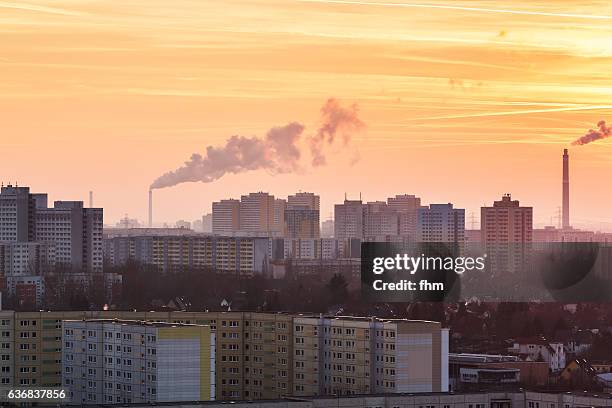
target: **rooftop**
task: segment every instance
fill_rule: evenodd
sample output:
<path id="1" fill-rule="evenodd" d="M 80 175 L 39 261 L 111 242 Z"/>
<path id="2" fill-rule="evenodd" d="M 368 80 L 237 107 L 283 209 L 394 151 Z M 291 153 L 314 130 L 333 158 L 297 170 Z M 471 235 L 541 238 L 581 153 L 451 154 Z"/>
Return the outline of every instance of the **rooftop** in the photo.
<path id="1" fill-rule="evenodd" d="M 161 327 L 207 327 L 207 325 L 190 324 L 182 323 L 159 322 L 153 321 L 132 320 L 112 319 L 83 319 L 81 320 L 65 320 L 65 322 L 75 322 L 98 323 L 108 323 L 120 325 L 133 326 Z"/>

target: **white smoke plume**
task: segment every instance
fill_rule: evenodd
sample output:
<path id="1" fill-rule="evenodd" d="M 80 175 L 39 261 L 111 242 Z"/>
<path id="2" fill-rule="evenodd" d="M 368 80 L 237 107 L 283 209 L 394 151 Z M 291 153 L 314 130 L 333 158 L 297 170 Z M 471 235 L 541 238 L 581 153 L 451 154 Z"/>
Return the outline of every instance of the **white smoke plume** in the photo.
<path id="1" fill-rule="evenodd" d="M 608 127 L 605 122 L 606 121 L 602 120 L 597 123 L 598 130 L 591 129 L 584 135 L 573 142 L 572 141 L 572 145 L 583 145 L 602 139 L 609 137 L 612 133 L 612 128 Z"/>
<path id="2" fill-rule="evenodd" d="M 310 146 L 312 157 L 312 166 L 320 166 L 326 164 L 326 158 L 324 154 L 324 148 L 326 143 L 330 145 L 334 143 L 335 139 L 341 135 L 344 147 L 350 143 L 352 132 L 362 130 L 366 125 L 358 118 L 358 107 L 355 103 L 347 108 L 342 107 L 336 99 L 330 98 L 321 109 L 323 123 L 316 134 L 310 138 Z"/>
<path id="3" fill-rule="evenodd" d="M 229 138 L 224 146 L 220 147 L 207 146 L 205 156 L 195 152 L 182 166 L 159 177 L 149 187 L 155 189 L 170 187 L 185 182 L 213 182 L 228 173 L 235 174 L 255 170 L 264 169 L 274 174 L 294 172 L 300 169 L 304 150 L 301 144 L 304 134 L 305 126 L 295 121 L 284 126 L 271 128 L 263 138 L 240 136 L 236 135 Z M 351 132 L 362 129 L 365 125 L 357 116 L 357 106 L 353 105 L 348 108 L 342 107 L 336 99 L 329 99 L 321 110 L 322 115 L 321 126 L 316 134 L 306 138 L 305 142 L 309 144 L 313 167 L 326 164 L 325 144 L 331 145 L 340 133 L 344 145 L 350 144 Z"/>

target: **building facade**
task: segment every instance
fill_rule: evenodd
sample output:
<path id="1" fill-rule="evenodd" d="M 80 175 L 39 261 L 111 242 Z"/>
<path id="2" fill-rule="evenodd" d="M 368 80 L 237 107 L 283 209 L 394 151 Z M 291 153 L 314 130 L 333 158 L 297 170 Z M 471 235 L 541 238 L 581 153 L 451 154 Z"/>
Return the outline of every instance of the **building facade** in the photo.
<path id="1" fill-rule="evenodd" d="M 419 242 L 448 243 L 455 243 L 461 245 L 465 242 L 465 209 L 454 208 L 452 204 L 432 204 L 428 207 L 422 207 L 417 210 L 417 238 Z"/>
<path id="2" fill-rule="evenodd" d="M 89 320 L 65 320 L 62 325 L 62 387 L 67 388 L 72 405 L 167 402 L 215 400 L 215 335 L 208 326 L 184 324 L 110 319 L 93 319 Z"/>
<path id="3" fill-rule="evenodd" d="M 334 207 L 334 237 L 338 239 L 363 238 L 363 228 L 364 223 L 363 216 L 363 204 L 361 200 L 345 200 L 343 204 L 336 204 Z"/>
<path id="4" fill-rule="evenodd" d="M 270 240 L 264 237 L 248 237 L 187 234 L 189 235 L 153 235 L 113 237 L 104 240 L 104 247 L 105 261 L 108 266 L 119 267 L 132 262 L 155 267 L 162 273 L 176 273 L 192 270 L 208 270 L 226 274 L 238 274 L 247 276 L 267 274 L 270 258 L 269 254 Z"/>
<path id="5" fill-rule="evenodd" d="M 495 201 L 492 207 L 481 207 L 481 241 L 488 256 L 490 270 L 495 273 L 512 272 L 518 272 L 526 268 L 530 253 L 530 245 L 533 240 L 533 208 L 520 206 L 519 200 L 512 200 L 511 195 L 506 193 L 500 201 Z"/>
<path id="6" fill-rule="evenodd" d="M 347 317 L 339 318 L 317 317 L 295 317 L 294 322 L 294 395 L 346 395 L 385 392 L 433 392 L 448 391 L 448 330 L 442 329 L 439 323 L 422 321 L 368 319 Z"/>
<path id="7" fill-rule="evenodd" d="M 232 199 L 218 201 L 212 204 L 212 233 L 220 235 L 232 235 L 240 229 L 240 200 Z"/>
<path id="8" fill-rule="evenodd" d="M 357 238 L 369 241 L 414 241 L 417 237 L 417 212 L 421 205 L 421 199 L 412 195 L 403 194 L 390 197 L 386 201 L 377 201 L 364 203 L 360 200 L 345 200 L 343 204 L 335 205 L 335 222 L 334 236 L 338 238 Z"/>
<path id="9" fill-rule="evenodd" d="M 276 204 L 274 196 L 263 192 L 259 192 L 241 196 L 240 205 L 240 230 L 247 232 L 265 232 L 276 231 L 275 216 L 275 210 Z"/>
<path id="10" fill-rule="evenodd" d="M 106 329 L 100 320 L 121 320 L 209 326 L 215 337 L 215 399 L 227 400 L 274 399 L 290 396 L 299 396 L 367 392 L 405 392 L 399 390 L 446 390 L 445 371 L 448 367 L 447 330 L 441 328 L 439 323 L 401 320 L 385 320 L 345 317 L 308 316 L 277 313 L 233 312 L 129 312 L 125 311 L 25 312 L 1 311 L 0 316 L 0 381 L 2 385 L 58 387 L 78 372 L 65 373 L 66 366 L 86 368 L 84 381 L 85 391 L 76 398 L 88 400 L 88 393 L 104 400 L 104 385 L 89 386 L 89 381 L 104 381 L 104 371 L 112 368 L 103 366 L 105 354 L 115 354 L 117 344 L 121 347 L 121 366 L 120 371 L 141 370 L 143 360 L 147 374 L 147 326 L 139 324 L 134 329 L 129 325 Z M 111 339 L 88 334 L 90 330 L 115 331 L 145 333 L 144 346 L 141 338 L 123 339 L 114 339 L 115 351 L 104 350 L 104 343 L 111 344 Z M 132 401 L 142 398 L 142 380 L 146 399 L 150 397 L 146 384 L 150 379 L 133 376 L 126 380 L 140 379 L 139 390 L 131 387 Z M 114 372 L 114 398 L 128 398 L 127 382 L 120 381 L 121 390 L 117 390 Z M 63 322 L 69 320 L 85 326 L 66 334 Z M 122 364 L 127 355 L 132 355 L 132 365 Z M 97 320 L 90 329 L 84 321 Z M 96 368 L 90 379 L 89 368 Z M 132 347 L 131 351 L 123 351 L 123 347 Z M 89 365 L 89 356 L 96 357 Z M 145 357 L 139 352 L 142 347 Z"/>
<path id="11" fill-rule="evenodd" d="M 14 187 L 10 185 L 0 189 L 0 242 L 36 242 L 54 246 L 56 266 L 62 265 L 66 269 L 76 272 L 87 273 L 102 273 L 102 244 L 103 210 L 99 208 L 84 208 L 82 201 L 56 201 L 51 209 L 47 205 L 47 194 L 31 194 L 28 187 Z"/>

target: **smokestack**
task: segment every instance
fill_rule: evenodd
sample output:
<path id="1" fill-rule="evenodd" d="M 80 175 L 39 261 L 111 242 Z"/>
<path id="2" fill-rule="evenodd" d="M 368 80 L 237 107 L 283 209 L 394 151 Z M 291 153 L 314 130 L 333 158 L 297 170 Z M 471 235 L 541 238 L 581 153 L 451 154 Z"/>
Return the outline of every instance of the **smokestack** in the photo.
<path id="1" fill-rule="evenodd" d="M 569 160 L 568 149 L 564 149 L 563 160 L 563 169 L 562 192 L 562 229 L 570 229 L 569 210 Z"/>
<path id="2" fill-rule="evenodd" d="M 148 216 L 148 224 L 149 228 L 152 228 L 153 226 L 153 192 L 151 188 L 149 191 L 149 197 Z"/>
<path id="3" fill-rule="evenodd" d="M 89 191 L 89 208 L 93 208 L 93 191 Z"/>

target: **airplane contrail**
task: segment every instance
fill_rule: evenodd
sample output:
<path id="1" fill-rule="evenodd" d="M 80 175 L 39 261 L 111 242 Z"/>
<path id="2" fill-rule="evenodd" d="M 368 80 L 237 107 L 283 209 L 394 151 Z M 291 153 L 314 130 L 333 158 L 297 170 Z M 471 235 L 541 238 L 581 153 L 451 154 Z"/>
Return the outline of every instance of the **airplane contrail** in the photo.
<path id="1" fill-rule="evenodd" d="M 409 119 L 406 121 L 438 120 L 447 119 L 456 119 L 480 117 L 501 116 L 521 115 L 525 114 L 542 113 L 578 111 L 612 109 L 612 105 L 594 105 L 592 106 L 566 107 L 559 108 L 541 109 L 521 110 L 497 112 L 487 112 L 470 114 L 450 115 L 431 117 Z"/>
<path id="2" fill-rule="evenodd" d="M 570 13 L 565 13 L 543 12 L 522 10 L 500 9 L 485 8 L 479 7 L 457 6 L 437 4 L 398 3 L 386 2 L 381 2 L 354 0 L 298 0 L 299 2 L 337 4 L 354 5 L 362 5 L 388 7 L 417 8 L 457 10 L 463 11 L 484 12 L 511 14 L 539 16 L 573 18 L 601 20 L 612 20 L 612 16 L 604 15 L 594 15 Z"/>
<path id="3" fill-rule="evenodd" d="M 49 7 L 31 4 L 26 3 L 8 2 L 0 2 L 0 8 L 11 9 L 51 14 L 67 16 L 81 16 L 85 13 L 65 9 L 54 7 Z"/>

